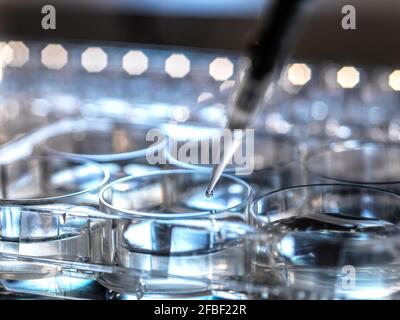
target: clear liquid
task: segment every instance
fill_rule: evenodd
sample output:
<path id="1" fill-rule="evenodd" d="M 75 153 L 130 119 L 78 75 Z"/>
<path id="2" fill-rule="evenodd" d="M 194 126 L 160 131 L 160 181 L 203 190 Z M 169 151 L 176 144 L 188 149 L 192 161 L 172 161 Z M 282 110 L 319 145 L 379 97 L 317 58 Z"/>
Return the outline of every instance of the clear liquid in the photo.
<path id="1" fill-rule="evenodd" d="M 94 280 L 80 277 L 71 277 L 60 274 L 53 277 L 47 277 L 39 279 L 23 280 L 3 280 L 2 285 L 6 288 L 7 292 L 36 294 L 42 297 L 60 298 L 67 299 L 92 299 L 101 300 L 105 299 L 106 291 L 104 287 L 103 287 Z"/>
<path id="2" fill-rule="evenodd" d="M 273 223 L 277 230 L 272 248 L 286 273 L 286 284 L 300 284 L 324 288 L 330 288 L 338 297 L 351 298 L 383 298 L 393 294 L 400 283 L 400 266 L 396 247 L 389 245 L 392 237 L 399 234 L 399 230 L 390 222 L 373 218 L 357 217 L 339 214 L 322 213 L 318 214 L 293 217 Z"/>
<path id="3" fill-rule="evenodd" d="M 108 288 L 119 293 L 131 294 L 141 299 L 152 298 L 206 298 L 212 296 L 208 283 L 211 278 L 231 276 L 240 276 L 244 274 L 243 258 L 244 252 L 240 242 L 235 235 L 225 237 L 221 239 L 215 234 L 206 229 L 191 226 L 161 224 L 155 221 L 137 221 L 136 223 L 120 224 L 115 231 L 117 235 L 116 261 L 119 266 L 150 275 L 150 278 L 131 277 L 118 274 L 106 274 L 100 275 L 99 281 Z"/>
<path id="4" fill-rule="evenodd" d="M 0 241 L 0 251 L 4 253 L 34 257 L 57 259 L 76 262 L 85 262 L 90 259 L 97 260 L 102 260 L 102 252 L 100 246 L 102 239 L 102 232 L 103 224 L 99 221 L 89 221 L 85 219 L 74 219 L 59 226 L 60 220 L 54 219 L 40 219 L 41 222 L 55 222 L 51 225 L 44 223 L 47 227 L 40 230 L 29 228 L 25 229 L 23 224 L 17 224 L 15 230 L 9 228 L 7 235 L 13 237 Z M 37 263 L 0 259 L 0 283 L 9 292 L 26 293 L 52 297 L 96 299 L 104 298 L 105 293 L 96 282 L 87 278 L 87 276 L 74 272 L 60 273 L 60 267 Z M 14 237 L 19 233 L 19 238 Z"/>
<path id="5" fill-rule="evenodd" d="M 208 282 L 213 278 L 223 277 L 229 275 L 243 276 L 244 272 L 244 267 L 242 263 L 237 263 L 243 261 L 243 248 L 240 245 L 233 247 L 210 253 L 202 254 L 195 253 L 178 256 L 163 256 L 132 251 L 122 248 L 117 252 L 118 265 L 142 271 L 147 273 L 152 278 L 129 277 L 119 274 L 101 274 L 98 281 L 108 288 L 116 292 L 131 295 L 130 298 L 143 299 L 151 299 L 155 298 L 166 299 L 186 298 L 187 299 L 210 299 L 217 296 L 212 293 Z"/>
<path id="6" fill-rule="evenodd" d="M 96 260 L 101 259 L 101 250 L 100 246 L 103 227 L 104 222 L 79 218 L 64 218 L 58 215 L 48 215 L 26 211 L 19 211 L 19 207 L 9 211 L 2 211 L 2 235 L 0 243 L 0 252 L 7 254 L 34 257 L 56 259 L 75 262 L 85 262 L 91 259 Z M 93 288 L 93 280 L 88 287 L 89 280 L 79 274 L 72 271 L 67 275 L 60 276 L 60 267 L 31 262 L 19 261 L 7 259 L 0 259 L 0 281 L 7 290 L 14 292 L 37 294 L 45 296 L 67 296 L 84 295 L 90 291 L 88 288 Z"/>
<path id="7" fill-rule="evenodd" d="M 140 299 L 153 298 L 203 298 L 207 299 L 214 296 L 210 291 L 208 283 L 211 277 L 223 277 L 229 275 L 240 276 L 244 275 L 243 257 L 244 253 L 240 241 L 235 233 L 221 235 L 214 228 L 213 219 L 208 219 L 206 214 L 203 222 L 198 218 L 198 225 L 188 218 L 186 225 L 184 218 L 178 219 L 179 224 L 172 219 L 168 222 L 156 220 L 135 220 L 117 223 L 114 232 L 116 236 L 116 258 L 118 266 L 140 271 L 149 274 L 151 278 L 138 278 L 115 274 L 101 274 L 98 280 L 109 289 L 119 293 L 127 294 Z M 181 202 L 168 207 L 168 211 L 178 213 L 182 212 L 213 211 L 222 209 L 241 202 L 234 188 L 228 193 L 218 187 L 213 198 L 206 198 L 200 187 L 187 193 Z M 151 209 L 156 212 L 165 212 L 165 206 L 161 204 Z M 238 188 L 237 193 L 241 192 L 240 186 L 234 186 Z"/>

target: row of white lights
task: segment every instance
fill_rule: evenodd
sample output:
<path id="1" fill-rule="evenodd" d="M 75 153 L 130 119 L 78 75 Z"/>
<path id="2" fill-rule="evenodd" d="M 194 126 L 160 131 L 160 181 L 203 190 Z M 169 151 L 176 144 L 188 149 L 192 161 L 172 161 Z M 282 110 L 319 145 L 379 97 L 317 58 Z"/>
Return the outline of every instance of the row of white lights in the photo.
<path id="1" fill-rule="evenodd" d="M 15 67 L 22 67 L 29 59 L 29 49 L 22 41 L 11 41 L 8 43 L 0 43 L 0 62 Z M 41 63 L 49 69 L 60 70 L 68 63 L 68 52 L 61 44 L 48 44 L 41 52 Z M 103 71 L 107 66 L 107 62 L 108 58 L 106 53 L 101 47 L 89 47 L 81 54 L 81 63 L 84 69 L 91 73 L 97 73 Z M 149 59 L 142 51 L 136 50 L 131 50 L 122 57 L 122 68 L 130 75 L 141 75 L 149 68 Z M 183 54 L 173 54 L 165 60 L 165 70 L 168 75 L 173 78 L 182 78 L 189 74 L 191 66 L 190 60 Z M 287 71 L 287 79 L 292 85 L 299 86 L 304 86 L 312 79 L 312 70 L 307 64 L 301 63 L 296 63 L 288 66 Z M 234 70 L 234 65 L 228 58 L 218 57 L 213 60 L 209 65 L 209 73 L 216 81 L 225 81 L 232 77 Z M 349 66 L 344 66 L 336 72 L 336 82 L 343 88 L 354 88 L 360 83 L 360 72 L 355 67 Z M 396 91 L 400 91 L 400 70 L 394 70 L 388 77 L 388 83 L 391 88 Z"/>
<path id="2" fill-rule="evenodd" d="M 0 58 L 4 64 L 15 67 L 22 67 L 29 59 L 29 49 L 23 42 L 17 41 L 12 41 L 8 43 L 0 43 Z M 68 63 L 68 52 L 61 44 L 48 44 L 41 52 L 41 63 L 49 69 L 60 70 Z M 107 67 L 108 61 L 107 53 L 101 47 L 88 47 L 81 55 L 81 64 L 86 71 L 92 73 L 97 73 L 102 71 Z M 142 51 L 136 50 L 131 50 L 122 57 L 122 68 L 130 75 L 141 75 L 149 68 L 149 59 Z M 173 78 L 183 78 L 189 74 L 191 66 L 190 60 L 183 54 L 171 54 L 165 61 L 165 70 L 168 75 Z M 216 81 L 223 81 L 228 79 L 234 74 L 234 65 L 228 58 L 222 57 L 216 57 L 209 65 L 209 73 Z"/>
<path id="3" fill-rule="evenodd" d="M 304 86 L 311 80 L 312 76 L 312 71 L 309 66 L 303 63 L 296 63 L 288 66 L 287 71 L 287 77 L 289 81 L 292 85 L 299 86 Z M 352 66 L 345 66 L 336 71 L 336 81 L 342 88 L 349 89 L 356 87 L 360 82 L 360 73 L 358 69 Z M 395 70 L 388 75 L 388 83 L 389 87 L 396 91 L 400 91 L 400 70 Z"/>
<path id="4" fill-rule="evenodd" d="M 300 63 L 296 63 L 288 66 L 287 71 L 287 77 L 290 83 L 297 86 L 303 86 L 311 80 L 312 76 L 312 71 L 307 64 Z M 360 81 L 360 73 L 355 67 L 349 66 L 344 66 L 337 71 L 336 76 L 336 80 L 339 85 L 343 88 L 355 88 Z"/>

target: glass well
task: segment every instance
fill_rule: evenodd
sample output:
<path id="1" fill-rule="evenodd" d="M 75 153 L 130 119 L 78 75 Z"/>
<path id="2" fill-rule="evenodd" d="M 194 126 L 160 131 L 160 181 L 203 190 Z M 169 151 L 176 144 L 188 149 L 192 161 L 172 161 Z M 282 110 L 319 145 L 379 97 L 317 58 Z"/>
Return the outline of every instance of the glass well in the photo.
<path id="1" fill-rule="evenodd" d="M 399 256 L 398 247 L 400 239 L 399 223 L 400 199 L 397 195 L 372 188 L 338 184 L 336 185 L 313 185 L 294 187 L 270 193 L 254 202 L 251 208 L 251 219 L 264 235 L 265 240 L 252 250 L 253 256 L 249 261 L 256 272 L 258 281 L 276 284 L 311 286 L 323 290 L 328 289 L 338 298 L 364 299 L 369 298 L 387 298 L 396 293 L 399 283 Z"/>
<path id="2" fill-rule="evenodd" d="M 205 191 L 210 173 L 190 170 L 169 170 L 152 173 L 139 177 L 129 177 L 118 180 L 103 188 L 100 194 L 101 211 L 125 217 L 127 219 L 115 221 L 113 231 L 115 256 L 110 262 L 122 267 L 148 273 L 151 277 L 146 282 L 145 296 L 160 297 L 188 297 L 210 295 L 209 288 L 205 285 L 211 278 L 243 275 L 243 266 L 236 261 L 243 261 L 243 252 L 240 242 L 242 235 L 241 229 L 235 226 L 246 221 L 247 207 L 252 196 L 252 188 L 237 177 L 224 175 L 217 187 L 212 198 L 206 198 Z M 103 274 L 99 276 L 99 281 L 109 289 L 122 293 L 138 294 L 137 280 L 118 274 L 111 275 Z M 185 277 L 181 281 L 175 277 Z"/>

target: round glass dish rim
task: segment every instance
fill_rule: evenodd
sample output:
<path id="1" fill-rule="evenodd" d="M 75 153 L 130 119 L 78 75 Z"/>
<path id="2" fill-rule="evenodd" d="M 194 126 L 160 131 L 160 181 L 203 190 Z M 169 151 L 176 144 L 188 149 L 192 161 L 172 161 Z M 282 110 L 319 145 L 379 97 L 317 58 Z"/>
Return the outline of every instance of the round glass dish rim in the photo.
<path id="1" fill-rule="evenodd" d="M 72 156 L 50 155 L 31 155 L 31 156 L 20 158 L 13 161 L 0 163 L 0 167 L 5 165 L 9 165 L 19 161 L 34 159 L 52 159 L 69 160 L 81 164 L 90 164 L 100 169 L 100 171 L 103 175 L 103 179 L 99 183 L 94 186 L 81 191 L 75 192 L 69 194 L 52 197 L 48 197 L 29 199 L 22 198 L 18 199 L 8 199 L 0 198 L 0 205 L 31 205 L 50 204 L 66 199 L 71 198 L 98 190 L 102 187 L 108 182 L 110 175 L 109 171 L 97 162 L 87 159 L 80 157 Z"/>
<path id="2" fill-rule="evenodd" d="M 314 150 L 307 154 L 303 161 L 303 166 L 307 173 L 321 178 L 339 182 L 340 183 L 354 184 L 359 185 L 363 185 L 363 184 L 380 186 L 381 185 L 391 185 L 400 184 L 400 180 L 396 180 L 383 182 L 378 182 L 349 180 L 340 178 L 336 178 L 328 176 L 323 174 L 319 174 L 312 171 L 307 164 L 310 159 L 315 156 L 321 154 L 325 152 L 331 152 L 333 147 L 341 146 L 345 147 L 343 151 L 355 150 L 359 150 L 365 145 L 379 145 L 392 147 L 400 150 L 400 146 L 394 142 L 382 142 L 370 140 L 347 140 L 345 141 L 333 142 L 320 147 Z M 351 148 L 345 145 L 351 143 L 355 145 Z"/>
<path id="3" fill-rule="evenodd" d="M 247 194 L 245 200 L 234 206 L 213 211 L 204 211 L 181 213 L 160 213 L 118 209 L 107 201 L 106 201 L 104 196 L 105 192 L 117 184 L 136 179 L 160 175 L 183 174 L 191 174 L 195 173 L 200 174 L 206 174 L 206 171 L 183 169 L 173 169 L 169 170 L 159 170 L 141 175 L 138 176 L 132 175 L 118 179 L 108 184 L 101 189 L 99 193 L 99 200 L 100 208 L 104 206 L 118 214 L 122 214 L 123 216 L 130 215 L 133 217 L 150 218 L 155 218 L 169 220 L 182 218 L 183 219 L 195 217 L 200 217 L 210 215 L 214 216 L 238 208 L 243 205 L 243 203 L 249 204 L 249 202 L 253 193 L 253 188 L 243 180 L 231 175 L 226 174 L 222 174 L 222 176 L 238 183 L 245 187 Z"/>
<path id="4" fill-rule="evenodd" d="M 149 147 L 133 151 L 124 152 L 120 153 L 102 154 L 91 154 L 77 153 L 62 151 L 49 146 L 44 142 L 43 149 L 52 154 L 61 156 L 78 157 L 101 163 L 116 161 L 121 161 L 140 158 L 145 157 L 147 153 L 165 149 L 166 145 L 166 134 L 163 129 L 158 127 L 154 128 L 149 126 L 148 129 L 158 129 L 163 136 L 163 140 L 154 144 Z M 135 128 L 136 126 L 136 130 L 144 130 L 148 127 L 132 123 L 123 123 L 123 125 L 131 126 Z M 50 141 L 56 138 L 73 133 L 74 132 L 65 132 L 60 134 L 52 136 L 48 140 Z M 88 128 L 85 130 L 81 130 L 84 132 L 97 132 L 107 131 L 96 128 Z"/>
<path id="5" fill-rule="evenodd" d="M 288 161 L 279 161 L 274 165 L 263 168 L 259 170 L 255 170 L 252 172 L 262 173 L 260 172 L 269 171 L 275 169 L 279 169 L 294 163 L 300 161 L 300 151 L 297 144 L 295 140 L 287 136 L 276 134 L 270 134 L 263 132 L 261 134 L 265 135 L 268 138 L 275 137 L 279 139 L 285 140 L 285 142 L 293 146 L 293 151 Z M 165 146 L 165 155 L 168 160 L 170 164 L 175 165 L 183 169 L 196 170 L 201 170 L 205 172 L 211 172 L 214 168 L 211 166 L 203 166 L 199 164 L 196 165 L 187 163 L 179 160 L 175 158 L 171 155 L 168 142 L 167 142 Z M 234 174 L 235 170 L 240 170 L 241 167 L 234 168 L 227 168 L 223 170 L 229 174 Z M 205 138 L 203 139 L 196 139 L 184 141 L 185 142 L 198 142 L 210 139 Z M 173 138 L 168 137 L 168 141 Z M 180 142 L 178 139 L 178 143 Z"/>
<path id="6" fill-rule="evenodd" d="M 387 195 L 393 198 L 397 198 L 400 204 L 400 196 L 392 192 L 385 190 L 373 187 L 361 185 L 354 184 L 332 183 L 328 183 L 324 184 L 305 184 L 287 187 L 276 190 L 269 192 L 264 195 L 258 197 L 250 204 L 249 211 L 250 216 L 258 222 L 265 224 L 265 222 L 259 218 L 255 210 L 256 205 L 261 201 L 272 195 L 279 193 L 296 189 L 302 189 L 312 187 L 343 187 L 350 188 L 348 187 L 354 188 L 374 191 L 378 193 L 383 195 Z"/>

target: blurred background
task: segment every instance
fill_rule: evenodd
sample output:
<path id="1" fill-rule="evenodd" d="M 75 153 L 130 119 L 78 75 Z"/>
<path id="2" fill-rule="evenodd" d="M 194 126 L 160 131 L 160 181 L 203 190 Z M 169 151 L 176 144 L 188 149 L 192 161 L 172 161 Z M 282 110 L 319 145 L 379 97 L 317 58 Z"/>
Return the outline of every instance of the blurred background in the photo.
<path id="1" fill-rule="evenodd" d="M 54 118 L 70 116 L 108 117 L 155 123 L 173 120 L 181 122 L 201 123 L 207 126 L 223 126 L 225 119 L 225 104 L 235 82 L 240 57 L 255 31 L 257 16 L 272 3 L 267 0 L 224 0 L 206 1 L 194 0 L 136 1 L 120 0 L 111 2 L 103 0 L 73 1 L 2 0 L 0 14 L 0 49 L 1 65 L 0 74 L 1 106 L 5 111 L 0 113 L 4 126 L 4 142 Z M 365 137 L 381 140 L 397 140 L 400 136 L 400 126 L 397 113 L 398 90 L 400 90 L 400 73 L 398 67 L 399 46 L 395 41 L 400 3 L 394 0 L 374 2 L 358 0 L 346 1 L 314 0 L 300 23 L 303 29 L 281 75 L 277 75 L 275 91 L 266 114 L 258 118 L 256 126 L 270 131 L 302 138 L 306 135 L 322 141 Z M 42 30 L 42 6 L 52 4 L 56 10 L 56 30 Z M 342 30 L 342 7 L 349 4 L 356 8 L 356 30 Z"/>
<path id="2" fill-rule="evenodd" d="M 257 19 L 262 11 L 272 5 L 270 0 L 163 0 L 120 0 L 114 1 L 96 0 L 78 1 L 0 0 L 0 85 L 3 128 L 2 141 L 7 142 L 51 120 L 67 117 L 100 117 L 156 124 L 172 120 L 184 123 L 221 127 L 225 122 L 225 107 L 239 70 L 239 61 L 255 31 Z M 400 2 L 393 0 L 374 2 L 358 0 L 310 1 L 309 10 L 303 16 L 299 27 L 303 29 L 295 43 L 294 49 L 281 74 L 277 75 L 272 97 L 267 110 L 257 119 L 256 128 L 290 136 L 302 142 L 305 135 L 315 142 L 355 138 L 393 141 L 400 138 L 400 124 L 397 109 L 400 74 L 398 63 L 399 47 L 395 40 L 396 31 L 399 27 Z M 356 8 L 356 30 L 344 30 L 341 26 L 343 6 L 351 4 Z M 49 4 L 56 8 L 56 29 L 43 30 L 42 23 L 42 7 Z"/>
<path id="3" fill-rule="evenodd" d="M 237 77 L 240 58 L 255 31 L 259 15 L 271 5 L 271 0 L 120 0 L 114 1 L 96 0 L 78 1 L 0 0 L 0 62 L 1 118 L 4 122 L 3 142 L 7 141 L 49 121 L 67 116 L 113 118 L 137 122 L 164 123 L 170 120 L 220 127 L 225 124 L 225 105 Z M 317 141 L 357 138 L 384 140 L 397 140 L 400 136 L 400 129 L 396 106 L 400 89 L 399 48 L 395 36 L 399 23 L 400 2 L 393 0 L 373 1 L 316 0 L 310 2 L 309 9 L 303 16 L 299 26 L 302 30 L 293 44 L 293 49 L 281 74 L 276 74 L 276 84 L 268 108 L 254 124 L 257 128 L 302 139 L 305 135 Z M 356 30 L 344 30 L 341 26 L 343 6 L 349 4 L 356 8 Z M 42 23 L 42 7 L 51 4 L 56 10 L 56 29 L 43 30 Z"/>
<path id="4" fill-rule="evenodd" d="M 72 41 L 117 41 L 159 45 L 184 46 L 213 49 L 240 50 L 244 48 L 249 35 L 254 28 L 255 20 L 265 6 L 270 4 L 271 0 L 167 0 L 163 1 L 153 0 L 120 0 L 112 1 L 100 0 L 72 1 L 8 0 L 1 0 L 0 29 L 3 35 L 10 37 L 50 39 L 62 39 Z M 399 47 L 393 40 L 393 34 L 399 28 L 398 15 L 400 4 L 394 0 L 371 1 L 355 0 L 348 1 L 342 0 L 329 1 L 323 0 L 314 0 L 310 14 L 305 18 L 306 28 L 293 57 L 303 59 L 329 59 L 341 62 L 397 63 L 396 57 L 399 52 Z M 41 9 L 46 3 L 55 6 L 57 13 L 57 30 L 42 30 L 40 22 L 42 18 Z M 345 5 L 353 5 L 357 11 L 357 30 L 349 32 L 342 29 L 340 23 L 342 18 L 341 9 Z"/>

